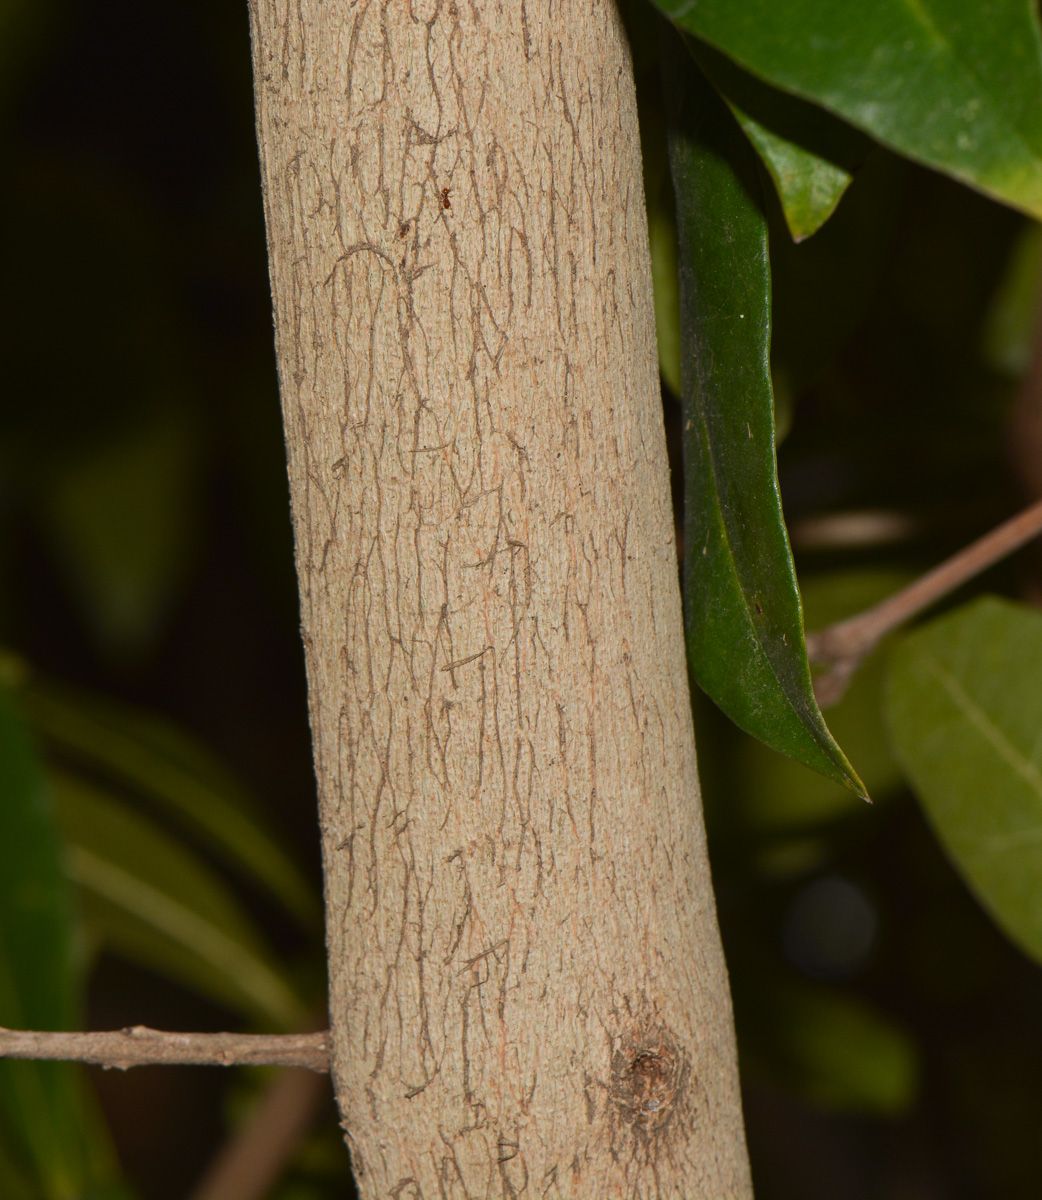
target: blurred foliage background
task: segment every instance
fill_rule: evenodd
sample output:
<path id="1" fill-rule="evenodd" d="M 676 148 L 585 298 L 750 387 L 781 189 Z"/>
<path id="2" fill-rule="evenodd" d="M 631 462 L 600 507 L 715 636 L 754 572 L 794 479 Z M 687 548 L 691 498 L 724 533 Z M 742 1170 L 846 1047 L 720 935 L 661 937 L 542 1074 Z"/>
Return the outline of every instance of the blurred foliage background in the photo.
<path id="1" fill-rule="evenodd" d="M 0 136 L 4 150 L 0 473 L 0 1024 L 42 1028 L 295 1029 L 317 1018 L 324 993 L 318 846 L 253 121 L 246 4 L 240 1 L 8 0 L 0 10 Z M 883 711 L 889 644 L 866 665 L 828 722 L 873 795 L 873 808 L 746 737 L 696 694 L 696 718 L 713 868 L 738 1020 L 749 1138 L 758 1200 L 965 1200 L 1042 1191 L 1042 975 L 970 895 L 905 782 Z M 775 311 L 774 369 L 782 487 L 810 629 L 881 599 L 1031 498 L 1010 464 L 1009 412 L 1034 350 L 1042 245 L 1032 222 L 948 180 L 875 148 L 822 232 L 795 245 L 778 210 L 770 212 Z M 5 1197 L 184 1197 L 264 1087 L 265 1074 L 160 1067 L 122 1074 L 8 1063 L 0 1071 L 0 1193 Z M 675 248 L 654 61 L 635 34 L 668 432 L 679 489 Z M 275 1192 L 278 1200 L 351 1195 L 349 1168 L 330 1101 Z M 952 607 L 985 590 L 1027 600 L 1039 594 L 1040 557 L 1029 550 L 960 592 Z"/>
<path id="2" fill-rule="evenodd" d="M 0 8 L 0 131 L 4 157 L 0 495 L 0 668 L 12 708 L 3 734 L 0 866 L 13 871 L 32 843 L 13 823 L 19 796 L 31 810 L 34 788 L 51 810 L 61 844 L 36 849 L 37 860 L 64 868 L 33 918 L 38 935 L 0 951 L 0 1024 L 40 1027 L 292 1030 L 321 1017 L 324 992 L 318 841 L 252 109 L 246 4 L 193 2 L 151 6 L 105 0 L 10 0 Z M 12 1101 L 0 1111 L 0 1192 L 4 1197 L 106 1195 L 183 1198 L 266 1081 L 265 1073 L 146 1069 L 127 1074 L 7 1064 Z M 349 1167 L 330 1102 L 278 1195 L 295 1200 L 348 1193 Z M 67 961 L 60 1005 L 20 988 L 21 1010 L 4 1003 L 4 965 L 26 980 Z M 0 895 L 0 928 L 16 929 L 28 921 L 25 894 Z M 19 1130 L 20 1094 L 45 1091 Z M 6 771 L 7 747 L 22 746 L 20 779 Z M 71 912 L 64 959 L 54 909 Z"/>

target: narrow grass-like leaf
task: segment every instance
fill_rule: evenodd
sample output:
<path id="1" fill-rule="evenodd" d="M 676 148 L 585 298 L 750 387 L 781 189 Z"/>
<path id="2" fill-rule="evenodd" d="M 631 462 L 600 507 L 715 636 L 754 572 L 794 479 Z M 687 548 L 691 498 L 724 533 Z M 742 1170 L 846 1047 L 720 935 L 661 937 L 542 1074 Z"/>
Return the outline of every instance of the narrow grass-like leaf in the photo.
<path id="1" fill-rule="evenodd" d="M 52 777 L 66 849 L 66 871 L 82 892 L 83 909 L 93 937 L 102 944 L 180 981 L 253 1020 L 287 1029 L 296 1027 L 307 1011 L 249 917 L 218 877 L 198 858 L 147 819 L 73 775 L 54 770 Z"/>
<path id="2" fill-rule="evenodd" d="M 1027 607 L 995 598 L 982 598 L 928 624 L 905 639 L 892 655 L 887 686 L 887 714 L 895 749 L 943 845 L 974 893 L 1008 936 L 1037 961 L 1042 962 L 1042 615 Z"/>
<path id="3" fill-rule="evenodd" d="M 314 891 L 265 823 L 262 816 L 233 777 L 188 736 L 161 719 L 105 700 L 36 680 L 25 686 L 22 701 L 35 726 L 53 749 L 134 790 L 185 824 L 223 857 L 265 887 L 311 930 L 321 926 L 321 908 Z"/>
<path id="4" fill-rule="evenodd" d="M 0 1024 L 11 1028 L 70 1029 L 77 1012 L 71 945 L 73 915 L 70 891 L 61 867 L 61 846 L 43 768 L 9 690 L 0 686 Z M 49 1200 L 65 1200 L 116 1178 L 116 1169 L 81 1085 L 78 1069 L 66 1063 L 0 1062 L 0 1154 L 34 1194 Z"/>
<path id="5" fill-rule="evenodd" d="M 670 116 L 670 154 L 676 198 L 680 261 L 685 487 L 685 618 L 691 667 L 700 685 L 736 723 L 771 746 L 864 796 L 864 788 L 829 733 L 814 699 L 805 646 L 799 593 L 782 512 L 776 472 L 774 415 L 769 360 L 771 310 L 767 228 L 759 196 L 755 156 L 735 120 L 674 33 L 665 40 Z"/>
<path id="6" fill-rule="evenodd" d="M 1042 216 L 1042 39 L 1034 0 L 878 0 L 857 5 L 845 0 L 795 0 L 781 5 L 774 0 L 654 0 L 658 7 L 682 27 L 709 42 L 769 83 L 825 107 L 899 152 L 949 174 L 1037 217 Z"/>

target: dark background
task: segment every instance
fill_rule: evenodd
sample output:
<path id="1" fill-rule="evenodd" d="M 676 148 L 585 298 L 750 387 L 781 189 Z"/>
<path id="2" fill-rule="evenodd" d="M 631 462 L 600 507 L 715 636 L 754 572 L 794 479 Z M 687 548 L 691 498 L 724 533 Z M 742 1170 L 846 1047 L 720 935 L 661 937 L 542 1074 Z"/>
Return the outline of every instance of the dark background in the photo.
<path id="1" fill-rule="evenodd" d="M 169 0 L 160 6 L 110 0 L 28 0 L 0 16 L 0 136 L 3 140 L 0 457 L 0 639 L 42 672 L 166 715 L 209 745 L 255 791 L 320 888 L 315 810 L 253 121 L 247 12 L 243 0 Z M 1042 975 L 994 929 L 947 862 L 908 791 L 883 763 L 874 809 L 832 794 L 800 807 L 812 784 L 751 745 L 696 697 L 711 851 L 739 1026 L 749 1136 L 759 1200 L 966 1200 L 1042 1193 Z M 1023 361 L 988 349 L 988 331 L 1027 222 L 966 189 L 878 152 L 822 233 L 795 249 L 773 213 L 778 394 L 792 427 L 779 452 L 786 512 L 795 533 L 820 514 L 883 509 L 907 516 L 911 533 L 863 547 L 836 541 L 798 555 L 808 595 L 840 580 L 840 608 L 854 600 L 853 570 L 872 587 L 920 571 L 1006 515 L 1023 499 L 1004 452 L 1009 405 Z M 184 1197 L 233 1123 L 250 1085 L 215 1071 L 164 1068 L 93 1076 L 127 1174 L 143 1200 Z M 141 966 L 102 954 L 89 980 L 90 1027 L 229 1028 L 230 1015 Z M 799 1031 L 814 1020 L 816 997 L 850 997 L 894 1034 L 908 1079 L 871 1084 L 873 1044 L 838 1032 L 830 1062 L 815 1061 Z M 348 1168 L 331 1105 L 278 1193 L 286 1200 L 350 1195 Z M 321 950 L 249 891 L 246 896 L 283 954 L 321 961 Z M 1028 554 L 973 586 L 1024 595 L 1036 573 Z M 82 482 L 129 441 L 139 448 L 120 489 Z M 640 80 L 653 146 L 655 66 L 644 62 Z M 114 508 L 120 515 L 111 546 L 91 534 Z M 666 393 L 667 425 L 676 440 L 676 401 Z M 878 725 L 872 692 L 858 702 Z"/>

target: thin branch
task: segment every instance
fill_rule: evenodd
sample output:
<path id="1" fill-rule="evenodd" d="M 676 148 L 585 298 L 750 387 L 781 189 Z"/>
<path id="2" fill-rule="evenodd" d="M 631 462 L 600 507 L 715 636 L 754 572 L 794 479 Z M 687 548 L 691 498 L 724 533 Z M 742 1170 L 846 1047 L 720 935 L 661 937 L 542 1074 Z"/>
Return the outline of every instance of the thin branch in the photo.
<path id="1" fill-rule="evenodd" d="M 319 1073 L 329 1070 L 329 1032 L 285 1035 L 263 1035 L 180 1033 L 161 1032 L 141 1025 L 118 1031 L 83 1033 L 16 1031 L 0 1028 L 0 1058 L 78 1061 L 122 1070 L 145 1065 L 212 1065 L 216 1066 L 273 1065 L 303 1067 Z"/>
<path id="2" fill-rule="evenodd" d="M 842 696 L 852 675 L 869 652 L 890 632 L 966 582 L 1042 533 L 1042 502 L 1038 502 L 996 528 L 908 586 L 869 610 L 807 636 L 808 657 L 815 662 L 829 665 L 830 669 L 815 680 L 815 694 L 822 709 L 836 703 Z"/>
<path id="3" fill-rule="evenodd" d="M 288 1070 L 278 1074 L 272 1081 L 245 1123 L 217 1154 L 189 1200 L 262 1200 L 269 1195 L 313 1123 L 328 1085 L 320 1076 L 308 1071 Z"/>

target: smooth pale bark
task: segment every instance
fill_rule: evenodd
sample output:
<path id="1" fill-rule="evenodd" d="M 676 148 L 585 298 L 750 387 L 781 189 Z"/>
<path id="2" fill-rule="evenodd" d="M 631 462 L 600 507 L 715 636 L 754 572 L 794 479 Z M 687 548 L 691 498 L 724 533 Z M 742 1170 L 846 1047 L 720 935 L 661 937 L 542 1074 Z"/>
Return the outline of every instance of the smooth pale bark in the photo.
<path id="1" fill-rule="evenodd" d="M 729 999 L 706 857 L 694 756 L 658 379 L 637 121 L 628 51 L 612 3 L 576 0 L 253 0 L 255 82 L 325 865 L 334 1082 L 363 1197 L 747 1198 L 749 1194 Z"/>

